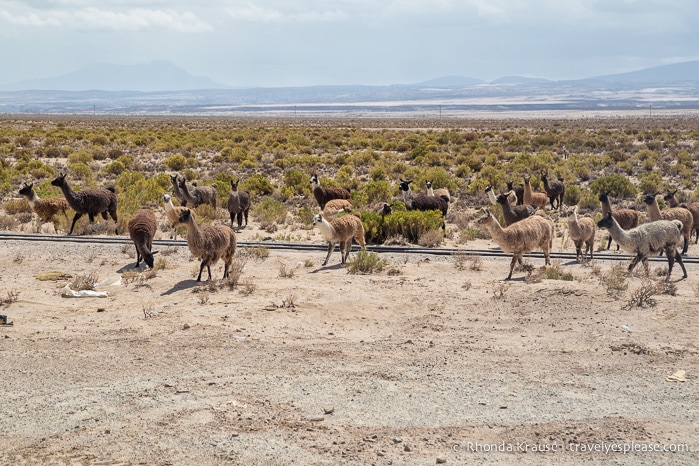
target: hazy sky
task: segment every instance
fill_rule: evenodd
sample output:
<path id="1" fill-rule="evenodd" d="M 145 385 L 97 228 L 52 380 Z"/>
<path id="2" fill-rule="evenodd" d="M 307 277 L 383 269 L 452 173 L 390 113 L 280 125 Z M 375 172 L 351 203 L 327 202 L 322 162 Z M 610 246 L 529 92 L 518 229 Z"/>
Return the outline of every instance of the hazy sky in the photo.
<path id="1" fill-rule="evenodd" d="M 65 74 L 96 63 L 133 64 L 166 59 L 189 72 L 232 86 L 296 86 L 322 84 L 372 84 L 415 83 L 438 77 L 457 75 L 489 80 L 510 75 L 567 79 L 630 71 L 653 66 L 699 59 L 699 0 L 347 0 L 195 0 L 38 0 L 16 1 L 0 0 L 0 83 Z"/>

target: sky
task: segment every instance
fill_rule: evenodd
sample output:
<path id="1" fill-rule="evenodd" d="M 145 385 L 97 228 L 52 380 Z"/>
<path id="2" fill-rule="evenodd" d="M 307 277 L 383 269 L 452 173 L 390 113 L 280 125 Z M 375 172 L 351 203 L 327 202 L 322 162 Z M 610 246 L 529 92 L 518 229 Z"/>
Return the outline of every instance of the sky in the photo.
<path id="1" fill-rule="evenodd" d="M 699 0 L 254 0 L 30 0 L 26 1 L 0 0 L 0 83 L 7 84 L 28 79 L 45 78 L 74 72 L 90 65 L 105 63 L 129 65 L 165 59 L 189 72 L 230 86 L 259 87 L 360 84 L 377 85 L 417 83 L 444 76 L 462 76 L 487 80 L 514 75 L 552 79 L 574 79 L 631 71 L 643 68 L 699 59 Z"/>

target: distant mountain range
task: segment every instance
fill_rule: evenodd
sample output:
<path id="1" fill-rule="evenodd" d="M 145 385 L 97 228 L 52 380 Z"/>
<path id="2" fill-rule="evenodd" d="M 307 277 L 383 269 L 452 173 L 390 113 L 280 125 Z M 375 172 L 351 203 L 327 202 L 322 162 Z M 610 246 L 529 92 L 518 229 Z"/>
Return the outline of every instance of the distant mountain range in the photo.
<path id="1" fill-rule="evenodd" d="M 0 113 L 91 113 L 120 114 L 259 114 L 263 112 L 323 112 L 338 113 L 419 112 L 438 109 L 442 112 L 473 110 L 608 109 L 666 108 L 673 109 L 699 109 L 699 60 L 650 68 L 638 71 L 573 80 L 551 80 L 518 76 L 503 77 L 489 82 L 474 78 L 458 76 L 441 77 L 420 83 L 382 86 L 354 85 L 260 88 L 233 88 L 202 77 L 194 76 L 165 60 L 138 65 L 97 65 L 58 77 L 0 85 Z"/>

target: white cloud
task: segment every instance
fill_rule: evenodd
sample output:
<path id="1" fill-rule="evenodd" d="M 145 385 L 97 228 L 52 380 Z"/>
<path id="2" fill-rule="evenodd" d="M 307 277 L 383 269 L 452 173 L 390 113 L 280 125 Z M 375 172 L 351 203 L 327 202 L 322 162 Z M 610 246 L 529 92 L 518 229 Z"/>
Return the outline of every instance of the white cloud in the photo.
<path id="1" fill-rule="evenodd" d="M 210 25 L 195 14 L 187 11 L 181 12 L 170 9 L 160 9 L 132 8 L 121 11 L 114 9 L 102 9 L 94 7 L 73 9 L 69 8 L 53 9 L 23 9 L 23 11 L 13 12 L 0 8 L 0 21 L 16 26 L 39 27 L 55 27 L 79 30 L 134 31 L 144 30 L 168 30 L 186 33 L 207 32 L 213 29 Z"/>
<path id="2" fill-rule="evenodd" d="M 310 22 L 334 22 L 349 20 L 349 15 L 344 11 L 340 9 L 328 10 L 283 11 L 283 9 L 250 3 L 248 3 L 242 6 L 226 8 L 226 11 L 231 18 L 235 20 L 257 23 L 287 23 Z"/>

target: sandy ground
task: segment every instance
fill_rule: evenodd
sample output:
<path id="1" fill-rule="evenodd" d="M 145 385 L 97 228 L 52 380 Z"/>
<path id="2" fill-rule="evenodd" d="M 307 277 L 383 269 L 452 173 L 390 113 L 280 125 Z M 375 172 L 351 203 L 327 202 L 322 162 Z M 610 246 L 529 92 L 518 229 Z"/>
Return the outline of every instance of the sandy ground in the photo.
<path id="1" fill-rule="evenodd" d="M 238 287 L 197 285 L 192 274 L 197 267 L 186 247 L 160 248 L 168 266 L 149 279 L 135 277 L 103 288 L 106 298 L 65 298 L 60 290 L 76 276 L 91 274 L 105 281 L 134 266 L 133 249 L 117 245 L 4 241 L 1 249 L 0 312 L 15 324 L 0 328 L 0 464 L 144 464 L 148 465 L 287 464 L 425 465 L 430 464 L 699 464 L 699 414 L 697 312 L 699 297 L 699 265 L 688 265 L 689 279 L 677 282 L 677 294 L 656 294 L 656 306 L 625 308 L 631 294 L 644 283 L 641 274 L 629 277 L 629 289 L 618 298 L 608 296 L 601 276 L 615 264 L 598 261 L 587 267 L 568 262 L 559 264 L 575 281 L 549 280 L 528 283 L 518 271 L 511 282 L 503 282 L 509 262 L 499 258 L 468 262 L 460 270 L 454 257 L 383 255 L 390 263 L 380 274 L 349 275 L 335 252 L 328 267 L 319 266 L 325 253 L 272 251 L 264 261 L 249 256 Z M 626 454 L 603 449 L 684 448 L 691 452 L 632 451 Z M 61 272 L 74 277 L 44 281 L 36 278 L 46 272 Z M 686 370 L 686 382 L 667 381 L 677 370 Z M 239 235 L 240 241 L 251 240 L 257 232 L 250 228 Z M 222 276 L 221 263 L 212 270 L 216 279 Z M 493 247 L 488 240 L 467 247 Z M 293 270 L 293 277 L 280 277 L 283 269 Z M 542 261 L 535 258 L 529 261 L 538 269 Z"/>

